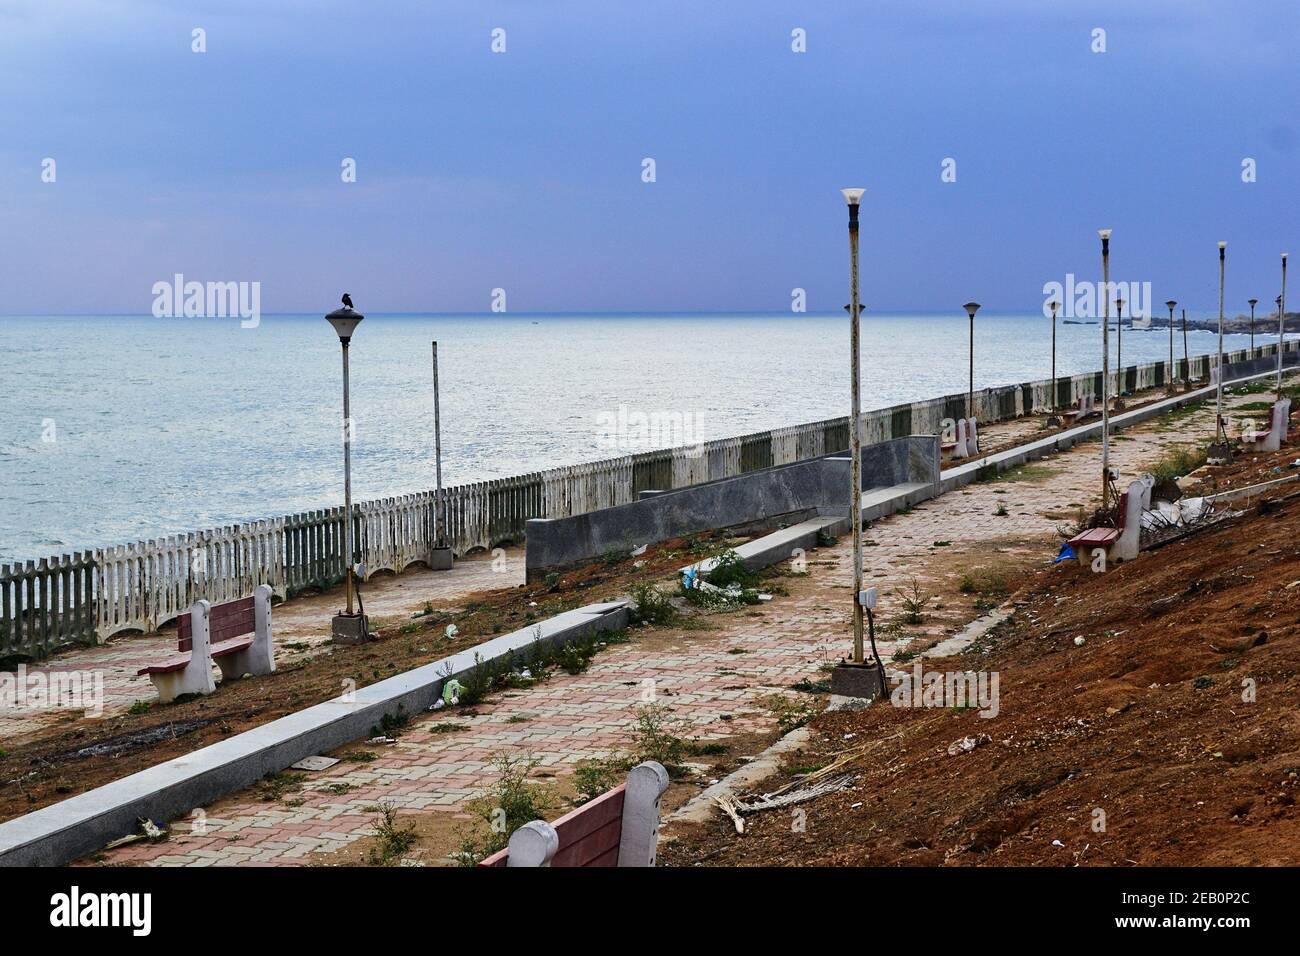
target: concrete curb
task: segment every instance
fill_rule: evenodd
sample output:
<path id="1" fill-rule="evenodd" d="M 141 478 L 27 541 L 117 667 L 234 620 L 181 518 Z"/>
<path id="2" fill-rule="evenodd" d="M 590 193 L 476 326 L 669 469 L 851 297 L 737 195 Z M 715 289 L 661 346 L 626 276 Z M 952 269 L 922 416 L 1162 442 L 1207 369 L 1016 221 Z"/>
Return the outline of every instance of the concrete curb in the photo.
<path id="1" fill-rule="evenodd" d="M 349 699 L 344 696 L 307 708 L 205 748 L 136 773 L 0 825 L 0 866 L 62 865 L 101 848 L 114 839 L 135 832 L 140 817 L 163 823 L 249 785 L 302 759 L 363 738 L 386 715 L 423 713 L 433 702 L 447 679 L 468 675 L 478 663 L 496 661 L 531 647 L 537 639 L 547 644 L 563 644 L 593 633 L 626 627 L 629 613 L 626 601 L 587 605 L 357 690 Z"/>

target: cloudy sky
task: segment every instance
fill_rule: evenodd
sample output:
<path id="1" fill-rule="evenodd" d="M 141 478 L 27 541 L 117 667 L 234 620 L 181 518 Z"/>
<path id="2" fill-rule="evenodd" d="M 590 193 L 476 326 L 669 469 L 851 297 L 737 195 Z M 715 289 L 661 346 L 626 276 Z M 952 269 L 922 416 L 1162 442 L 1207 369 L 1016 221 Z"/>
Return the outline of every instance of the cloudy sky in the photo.
<path id="1" fill-rule="evenodd" d="M 1229 311 L 1277 295 L 1277 253 L 1300 250 L 1300 114 L 1296 109 L 1300 6 L 1293 2 L 957 0 L 900 3 L 538 0 L 444 2 L 8 0 L 0 7 L 0 265 L 5 313 L 148 312 L 158 279 L 261 281 L 264 312 L 329 309 L 346 287 L 365 311 L 488 311 L 493 288 L 506 288 L 510 311 L 785 310 L 794 288 L 806 288 L 810 310 L 838 309 L 848 273 L 840 186 L 864 185 L 864 300 L 871 309 L 956 309 L 969 298 L 1003 310 L 1039 308 L 1043 283 L 1098 271 L 1096 227 L 1114 227 L 1114 277 L 1153 282 L 1155 298 L 1215 307 L 1217 239 L 1229 240 Z M 206 53 L 192 52 L 194 28 L 206 30 Z M 357 182 L 342 182 L 344 159 L 356 160 Z M 1257 182 L 1242 182 L 1244 159 L 1254 159 Z M 944 159 L 955 160 L 956 182 L 941 181 Z M 493 53 L 493 29 L 505 30 L 505 53 Z M 656 182 L 643 182 L 644 159 L 654 159 Z M 44 160 L 54 159 L 55 182 L 43 182 Z M 1096 29 L 1105 30 L 1105 53 L 1094 52 Z"/>

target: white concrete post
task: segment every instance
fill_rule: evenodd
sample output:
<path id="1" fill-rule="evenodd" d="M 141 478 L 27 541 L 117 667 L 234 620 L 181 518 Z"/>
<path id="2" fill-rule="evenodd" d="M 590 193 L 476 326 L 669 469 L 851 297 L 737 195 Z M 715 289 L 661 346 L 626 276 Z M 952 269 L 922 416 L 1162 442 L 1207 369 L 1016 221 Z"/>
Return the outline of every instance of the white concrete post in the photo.
<path id="1" fill-rule="evenodd" d="M 968 419 L 967 436 L 967 453 L 970 455 L 978 455 L 980 452 L 978 441 L 978 429 L 976 417 L 973 416 Z"/>
<path id="2" fill-rule="evenodd" d="M 149 675 L 157 688 L 161 702 L 169 702 L 183 694 L 209 694 L 214 692 L 216 687 L 212 672 L 209 620 L 210 604 L 205 600 L 199 600 L 190 608 L 191 634 L 192 646 L 190 660 L 181 670 Z"/>
<path id="3" fill-rule="evenodd" d="M 555 829 L 545 821 L 535 820 L 521 826 L 511 835 L 508 845 L 507 867 L 548 867 L 559 846 L 559 836 Z"/>
<path id="4" fill-rule="evenodd" d="M 629 773 L 625 790 L 620 843 L 617 865 L 621 867 L 651 867 L 655 866 L 659 820 L 660 798 L 669 785 L 669 775 L 662 765 L 653 761 L 647 761 L 633 768 Z"/>

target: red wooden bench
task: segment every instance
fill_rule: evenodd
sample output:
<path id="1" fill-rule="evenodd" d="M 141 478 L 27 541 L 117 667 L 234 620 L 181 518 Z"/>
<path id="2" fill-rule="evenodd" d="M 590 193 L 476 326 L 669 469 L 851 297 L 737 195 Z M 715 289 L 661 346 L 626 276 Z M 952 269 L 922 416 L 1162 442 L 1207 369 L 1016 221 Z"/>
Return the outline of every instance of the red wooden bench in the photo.
<path id="1" fill-rule="evenodd" d="M 137 674 L 148 676 L 158 689 L 161 702 L 168 702 L 183 694 L 207 694 L 216 690 L 211 669 L 213 661 L 219 666 L 224 680 L 234 680 L 246 674 L 267 674 L 275 670 L 271 632 L 270 609 L 271 587 L 261 584 L 254 596 L 213 606 L 205 600 L 198 601 L 178 621 L 178 653 L 159 663 L 142 668 Z"/>
<path id="2" fill-rule="evenodd" d="M 659 817 L 659 799 L 668 784 L 668 773 L 659 763 L 648 761 L 632 769 L 626 782 L 550 823 L 534 821 L 521 827 L 511 835 L 509 846 L 479 863 L 479 867 L 629 867 L 654 865 Z"/>
<path id="3" fill-rule="evenodd" d="M 1128 496 L 1126 492 L 1120 495 L 1118 506 L 1118 525 L 1113 528 L 1100 527 L 1089 529 L 1070 539 L 1068 543 L 1081 564 L 1088 564 L 1093 549 L 1098 547 L 1107 549 L 1117 541 L 1124 529 L 1126 520 Z"/>

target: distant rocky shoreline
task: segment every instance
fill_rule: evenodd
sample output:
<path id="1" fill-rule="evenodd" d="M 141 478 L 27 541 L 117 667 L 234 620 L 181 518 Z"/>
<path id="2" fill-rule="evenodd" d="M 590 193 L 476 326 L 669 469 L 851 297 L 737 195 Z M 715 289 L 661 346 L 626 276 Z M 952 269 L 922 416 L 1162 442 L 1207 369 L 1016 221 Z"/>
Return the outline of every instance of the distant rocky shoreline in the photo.
<path id="1" fill-rule="evenodd" d="M 1249 315 L 1238 315 L 1234 317 L 1224 317 L 1224 333 L 1250 334 L 1251 324 Z M 1255 319 L 1255 333 L 1259 336 L 1277 332 L 1277 314 L 1265 315 L 1257 313 Z M 1187 330 L 1218 332 L 1218 319 L 1186 319 Z M 1300 333 L 1300 313 L 1287 312 L 1283 331 L 1290 333 Z M 1149 328 L 1167 329 L 1170 323 L 1167 316 L 1151 316 Z M 1100 319 L 1081 320 L 1077 319 L 1064 319 L 1063 324 L 1084 325 L 1100 325 Z M 1173 322 L 1175 330 L 1182 329 L 1182 319 L 1176 315 Z M 1122 323 L 1126 328 L 1132 328 L 1133 319 L 1126 317 Z"/>

